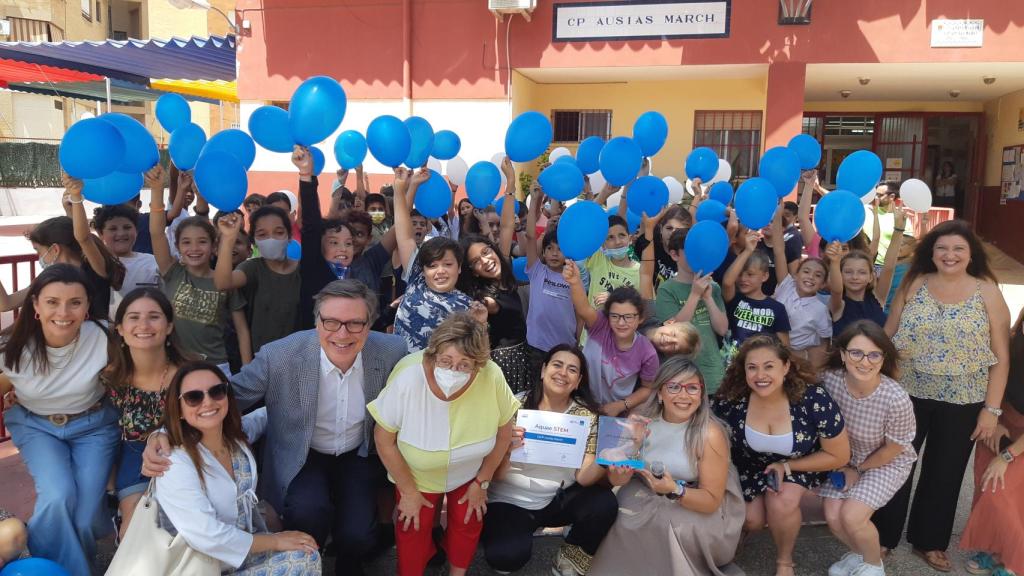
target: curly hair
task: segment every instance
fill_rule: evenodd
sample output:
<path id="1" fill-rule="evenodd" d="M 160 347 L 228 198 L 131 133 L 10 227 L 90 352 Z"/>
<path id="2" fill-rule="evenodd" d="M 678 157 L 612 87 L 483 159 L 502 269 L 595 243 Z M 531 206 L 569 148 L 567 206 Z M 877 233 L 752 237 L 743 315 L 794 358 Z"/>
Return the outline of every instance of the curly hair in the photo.
<path id="1" fill-rule="evenodd" d="M 791 404 L 796 404 L 802 399 L 808 387 L 815 385 L 818 379 L 808 362 L 797 356 L 778 339 L 774 335 L 760 334 L 749 338 L 742 343 L 736 356 L 727 368 L 725 376 L 717 393 L 720 398 L 732 402 L 739 401 L 750 396 L 751 390 L 746 377 L 746 358 L 754 350 L 769 349 L 782 361 L 790 365 L 783 383 L 783 390 Z"/>

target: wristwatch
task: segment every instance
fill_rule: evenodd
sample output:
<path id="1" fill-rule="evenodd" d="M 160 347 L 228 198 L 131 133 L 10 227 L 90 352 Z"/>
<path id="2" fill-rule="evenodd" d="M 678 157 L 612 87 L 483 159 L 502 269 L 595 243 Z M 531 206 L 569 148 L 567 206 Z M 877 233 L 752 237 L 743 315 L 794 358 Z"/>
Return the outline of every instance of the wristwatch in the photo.
<path id="1" fill-rule="evenodd" d="M 1001 417 L 1003 413 L 1003 410 L 997 407 L 993 407 L 986 405 L 985 406 L 985 410 L 994 415 L 997 417 Z"/>
<path id="2" fill-rule="evenodd" d="M 479 485 L 481 489 L 487 491 L 490 485 L 490 480 L 484 480 L 482 481 L 475 477 L 473 481 Z"/>
<path id="3" fill-rule="evenodd" d="M 1007 447 L 1000 452 L 1000 456 L 1006 463 L 1011 463 L 1016 459 Z"/>
<path id="4" fill-rule="evenodd" d="M 686 484 L 680 480 L 676 480 L 676 490 L 672 492 L 665 495 L 667 499 L 674 501 L 678 500 L 684 496 L 686 489 Z"/>

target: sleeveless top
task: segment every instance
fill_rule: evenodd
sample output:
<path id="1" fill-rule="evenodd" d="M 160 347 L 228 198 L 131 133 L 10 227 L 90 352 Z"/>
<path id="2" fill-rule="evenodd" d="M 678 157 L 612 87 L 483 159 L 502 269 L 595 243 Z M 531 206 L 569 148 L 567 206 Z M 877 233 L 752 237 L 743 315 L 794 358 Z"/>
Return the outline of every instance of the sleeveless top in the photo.
<path id="1" fill-rule="evenodd" d="M 864 300 L 860 301 L 852 300 L 844 294 L 843 299 L 844 304 L 843 313 L 841 317 L 833 323 L 833 337 L 838 337 L 846 327 L 859 320 L 870 320 L 884 327 L 887 317 L 881 305 L 873 293 L 865 293 Z"/>
<path id="2" fill-rule="evenodd" d="M 978 283 L 973 294 L 961 302 L 954 304 L 943 304 L 932 296 L 925 282 L 906 303 L 893 341 L 901 356 L 902 382 L 911 396 L 963 405 L 984 402 L 988 383 L 988 369 L 998 361 L 991 348 L 989 319 Z"/>

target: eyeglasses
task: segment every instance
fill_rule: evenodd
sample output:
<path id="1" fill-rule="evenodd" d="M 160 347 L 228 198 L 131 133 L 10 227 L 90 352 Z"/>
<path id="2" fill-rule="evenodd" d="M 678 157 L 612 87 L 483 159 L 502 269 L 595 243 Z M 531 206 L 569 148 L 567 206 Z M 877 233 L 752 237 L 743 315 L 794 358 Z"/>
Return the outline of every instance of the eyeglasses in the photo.
<path id="1" fill-rule="evenodd" d="M 702 385 L 695 383 L 685 384 L 674 382 L 665 385 L 665 388 L 668 393 L 674 395 L 678 394 L 682 391 L 685 390 L 688 395 L 693 396 L 699 395 L 702 391 Z"/>
<path id="2" fill-rule="evenodd" d="M 630 323 L 636 320 L 640 317 L 640 314 L 635 313 L 623 314 L 613 313 L 609 313 L 608 317 L 611 323 Z"/>
<path id="3" fill-rule="evenodd" d="M 194 390 L 182 393 L 179 397 L 182 400 L 190 407 L 197 407 L 201 405 L 205 397 L 209 396 L 212 401 L 222 401 L 227 395 L 229 386 L 225 383 L 221 383 L 213 386 L 206 390 Z"/>
<path id="4" fill-rule="evenodd" d="M 493 254 L 493 250 L 486 246 L 480 251 L 480 256 L 470 261 L 470 267 L 475 269 L 481 264 L 484 258 L 489 257 Z"/>
<path id="5" fill-rule="evenodd" d="M 368 324 L 368 320 L 351 320 L 345 321 L 327 318 L 320 318 L 321 325 L 329 332 L 338 332 L 343 325 L 349 334 L 358 334 L 363 332 Z"/>
<path id="6" fill-rule="evenodd" d="M 846 352 L 852 360 L 858 362 L 862 360 L 866 357 L 871 364 L 879 364 L 884 358 L 884 353 L 879 351 L 865 352 L 859 349 L 845 349 Z"/>
<path id="7" fill-rule="evenodd" d="M 450 358 L 442 356 L 437 358 L 435 362 L 435 365 L 440 368 L 453 370 L 464 373 L 471 373 L 475 368 L 475 364 L 471 361 L 465 360 L 458 363 L 457 364 Z"/>

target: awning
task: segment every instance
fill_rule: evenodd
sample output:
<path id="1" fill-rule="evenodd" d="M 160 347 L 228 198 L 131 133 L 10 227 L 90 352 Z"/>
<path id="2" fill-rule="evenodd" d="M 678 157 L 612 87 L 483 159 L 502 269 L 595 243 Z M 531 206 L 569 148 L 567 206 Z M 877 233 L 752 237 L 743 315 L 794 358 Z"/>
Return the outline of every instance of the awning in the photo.
<path id="1" fill-rule="evenodd" d="M 154 79 L 149 83 L 152 89 L 167 92 L 173 92 L 188 96 L 231 102 L 238 102 L 236 81 L 227 82 L 223 81 L 206 81 L 172 80 L 166 79 L 158 80 Z"/>
<path id="2" fill-rule="evenodd" d="M 92 74 L 48 66 L 11 60 L 0 59 L 0 86 L 5 86 L 10 83 L 35 82 L 50 82 L 57 83 L 102 80 L 101 76 Z"/>
<path id="3" fill-rule="evenodd" d="M 7 88 L 14 91 L 21 92 L 105 102 L 107 97 L 105 80 L 89 82 L 37 83 L 10 83 Z M 123 105 L 145 102 L 156 100 L 167 91 L 153 89 L 145 85 L 112 79 L 110 93 L 112 104 Z M 203 98 L 193 95 L 185 95 L 188 100 L 217 104 L 217 99 Z"/>
<path id="4" fill-rule="evenodd" d="M 71 69 L 141 84 L 148 83 L 151 78 L 167 78 L 197 80 L 232 80 L 236 78 L 235 37 L 212 36 L 208 38 L 201 37 L 145 40 L 64 42 L 0 42 L 0 58 Z"/>

